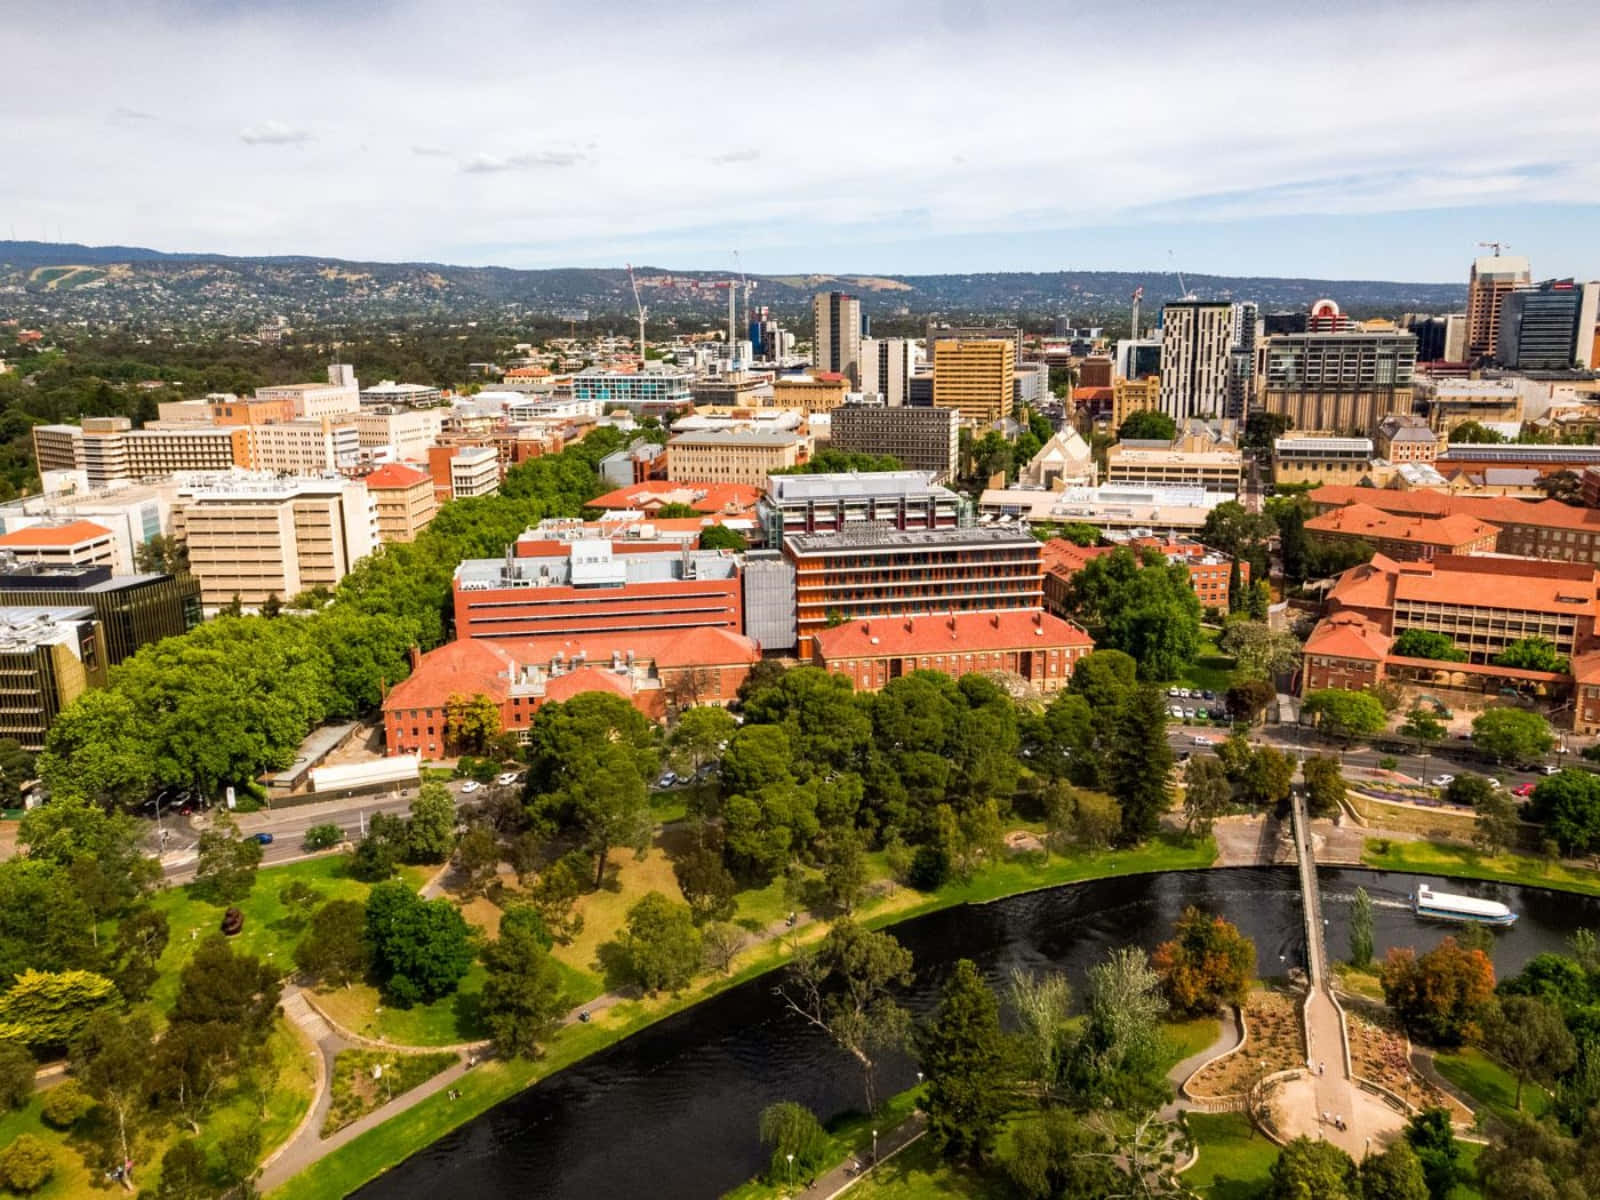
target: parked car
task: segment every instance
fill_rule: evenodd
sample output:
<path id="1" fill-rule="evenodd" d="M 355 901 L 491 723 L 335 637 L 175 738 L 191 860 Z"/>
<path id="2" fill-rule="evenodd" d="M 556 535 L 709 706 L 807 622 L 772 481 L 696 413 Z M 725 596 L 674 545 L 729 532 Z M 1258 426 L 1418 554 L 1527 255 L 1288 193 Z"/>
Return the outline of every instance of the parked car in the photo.
<path id="1" fill-rule="evenodd" d="M 1215 693 L 1211 690 L 1207 689 L 1201 693 L 1203 700 L 1211 701 L 1216 699 Z"/>
<path id="2" fill-rule="evenodd" d="M 1545 764 L 1539 768 L 1539 773 L 1545 776 L 1552 776 L 1560 773 L 1560 768 L 1551 764 Z"/>
<path id="3" fill-rule="evenodd" d="M 1179 706 L 1172 706 L 1169 711 L 1171 716 L 1175 719 L 1182 720 L 1185 711 Z"/>
<path id="4" fill-rule="evenodd" d="M 519 772 L 514 771 L 511 771 L 500 774 L 497 778 L 497 782 L 500 786 L 505 787 L 513 786 L 520 780 L 521 776 Z"/>
<path id="5" fill-rule="evenodd" d="M 475 780 L 470 779 L 462 784 L 461 793 L 465 795 L 474 793 L 481 788 L 482 784 Z"/>
<path id="6" fill-rule="evenodd" d="M 274 840 L 274 835 L 269 832 L 259 832 L 253 835 L 253 840 L 263 846 L 272 844 Z"/>
<path id="7" fill-rule="evenodd" d="M 1534 791 L 1536 786 L 1533 782 L 1525 782 L 1512 789 L 1512 793 L 1519 797 L 1530 797 Z"/>
<path id="8" fill-rule="evenodd" d="M 1448 774 L 1441 774 L 1434 777 L 1430 782 L 1431 786 L 1438 788 L 1443 788 L 1447 787 L 1454 782 L 1455 776 Z"/>
<path id="9" fill-rule="evenodd" d="M 1192 739 L 1192 744 L 1196 746 L 1213 746 L 1217 743 L 1215 738 L 1203 735 L 1195 735 Z"/>

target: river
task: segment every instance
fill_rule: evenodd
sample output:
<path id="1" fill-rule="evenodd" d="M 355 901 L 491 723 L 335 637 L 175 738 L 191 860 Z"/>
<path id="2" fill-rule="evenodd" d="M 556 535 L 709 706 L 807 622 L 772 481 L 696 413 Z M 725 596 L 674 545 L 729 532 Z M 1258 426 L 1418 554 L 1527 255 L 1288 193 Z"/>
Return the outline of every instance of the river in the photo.
<path id="1" fill-rule="evenodd" d="M 648 1196 L 656 1200 L 708 1200 L 739 1184 L 765 1165 L 755 1128 L 759 1111 L 776 1100 L 798 1100 L 826 1118 L 862 1104 L 861 1079 L 853 1061 L 784 1009 L 772 991 L 780 976 L 770 974 L 705 1001 L 536 1084 L 440 1140 L 355 1193 L 365 1200 L 437 1200 L 442 1196 L 570 1198 Z M 1303 960 L 1299 896 L 1292 868 L 1247 868 L 1186 872 L 1093 881 L 927 915 L 896 926 L 892 932 L 916 955 L 916 981 L 905 1001 L 915 1012 L 927 1011 L 953 962 L 969 957 L 998 985 L 1012 968 L 1065 970 L 1080 996 L 1086 970 L 1112 948 L 1132 943 L 1153 949 L 1188 904 L 1224 915 L 1255 940 L 1260 973 L 1274 975 Z M 1413 917 L 1406 900 L 1420 882 L 1504 901 L 1521 915 L 1515 928 L 1496 932 L 1495 962 L 1499 975 L 1511 975 L 1536 953 L 1559 949 L 1580 926 L 1600 930 L 1600 899 L 1483 883 L 1357 870 L 1321 869 L 1330 956 L 1343 956 L 1353 891 L 1363 885 L 1375 901 L 1375 940 L 1380 957 L 1389 946 L 1430 947 L 1451 930 Z M 880 1070 L 880 1090 L 886 1095 L 915 1083 L 915 1063 L 900 1057 Z"/>

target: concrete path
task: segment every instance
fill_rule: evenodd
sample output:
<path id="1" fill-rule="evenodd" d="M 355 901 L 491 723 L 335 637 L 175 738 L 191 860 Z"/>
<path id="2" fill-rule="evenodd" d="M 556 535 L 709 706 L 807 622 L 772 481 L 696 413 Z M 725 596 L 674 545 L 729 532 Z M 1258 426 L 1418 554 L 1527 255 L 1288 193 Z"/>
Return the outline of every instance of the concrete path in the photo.
<path id="1" fill-rule="evenodd" d="M 1181 1087 L 1201 1066 L 1237 1047 L 1241 1038 L 1241 1030 L 1234 1011 L 1230 1008 L 1222 1014 L 1219 1036 L 1205 1049 L 1183 1059 L 1168 1071 L 1167 1078 L 1178 1094 L 1159 1111 L 1158 1118 L 1164 1121 L 1174 1121 L 1179 1112 L 1192 1107 L 1181 1095 Z"/>
<path id="2" fill-rule="evenodd" d="M 796 1179 L 794 1184 L 801 1189 L 793 1194 L 801 1200 L 828 1200 L 845 1192 L 865 1176 L 926 1133 L 926 1115 L 919 1111 L 891 1129 L 881 1130 L 878 1140 L 878 1160 L 876 1164 L 869 1162 L 870 1150 L 858 1158 L 851 1158 L 812 1180 Z"/>

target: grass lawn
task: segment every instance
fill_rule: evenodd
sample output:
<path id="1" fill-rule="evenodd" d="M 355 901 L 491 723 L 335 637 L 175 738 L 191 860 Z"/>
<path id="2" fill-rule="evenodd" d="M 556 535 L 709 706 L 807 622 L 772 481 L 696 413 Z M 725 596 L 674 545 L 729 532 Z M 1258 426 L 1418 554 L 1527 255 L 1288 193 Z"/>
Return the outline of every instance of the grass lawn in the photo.
<path id="1" fill-rule="evenodd" d="M 1349 992 L 1371 999 L 1380 1001 L 1384 998 L 1376 961 L 1370 965 L 1368 969 L 1360 970 L 1347 963 L 1341 962 L 1334 965 L 1334 971 L 1341 986 Z"/>
<path id="2" fill-rule="evenodd" d="M 420 1046 L 443 1046 L 480 1040 L 486 1036 L 478 1017 L 478 1000 L 486 975 L 482 965 L 474 963 L 455 994 L 429 1004 L 403 1009 L 383 1004 L 376 988 L 368 984 L 354 984 L 349 987 L 316 992 L 317 1004 L 340 1026 L 361 1035 L 401 1045 Z"/>
<path id="3" fill-rule="evenodd" d="M 857 1112 L 845 1114 L 827 1125 L 828 1143 L 818 1175 L 830 1170 L 853 1155 L 865 1161 L 871 1150 L 871 1129 L 878 1128 L 881 1132 L 894 1128 L 910 1116 L 915 1107 L 919 1089 L 911 1089 L 894 1096 L 883 1102 L 880 1112 L 874 1117 Z M 722 1200 L 775 1200 L 789 1192 L 783 1179 L 776 1185 L 755 1179 L 725 1194 Z"/>
<path id="4" fill-rule="evenodd" d="M 1488 856 L 1469 847 L 1422 842 L 1390 841 L 1386 854 L 1378 852 L 1379 839 L 1367 839 L 1362 863 L 1374 868 L 1423 874 L 1438 874 L 1600 895 L 1600 873 L 1548 863 L 1543 860 L 1519 855 Z"/>
<path id="5" fill-rule="evenodd" d="M 1220 696 L 1231 684 L 1231 674 L 1236 664 L 1233 658 L 1222 653 L 1217 644 L 1219 630 L 1202 626 L 1199 646 L 1195 661 L 1186 667 L 1178 678 L 1169 684 L 1214 691 Z"/>
<path id="6" fill-rule="evenodd" d="M 1221 1021 L 1213 1017 L 1203 1017 L 1185 1021 L 1165 1022 L 1162 1027 L 1164 1050 L 1162 1065 L 1164 1071 L 1169 1071 L 1184 1059 L 1202 1052 L 1215 1042 L 1221 1033 Z"/>
<path id="7" fill-rule="evenodd" d="M 1007 1200 L 1015 1194 L 999 1172 L 984 1176 L 963 1168 L 951 1167 L 939 1157 L 928 1138 L 924 1137 L 881 1164 L 852 1188 L 848 1194 L 855 1200 L 938 1200 L 942 1198 L 969 1200 Z"/>
<path id="8" fill-rule="evenodd" d="M 586 893 L 577 901 L 576 910 L 583 917 L 583 927 L 569 945 L 554 947 L 553 957 L 577 971 L 600 974 L 599 947 L 617 937 L 625 926 L 627 910 L 649 891 L 659 891 L 675 902 L 684 902 L 670 859 L 658 840 L 641 861 L 627 850 L 613 851 L 609 859 L 605 884 L 597 891 Z"/>
<path id="9" fill-rule="evenodd" d="M 1199 1149 L 1198 1163 L 1182 1175 L 1183 1182 L 1208 1200 L 1252 1200 L 1265 1194 L 1269 1172 L 1278 1155 L 1278 1147 L 1256 1130 L 1243 1113 L 1211 1114 L 1193 1113 L 1188 1116 L 1189 1127 Z"/>
<path id="10" fill-rule="evenodd" d="M 1457 1052 L 1435 1055 L 1436 1067 L 1446 1079 L 1496 1115 L 1508 1119 L 1513 1114 L 1516 1089 L 1515 1077 L 1474 1047 L 1464 1047 Z M 1529 1081 L 1523 1092 L 1523 1111 L 1535 1116 L 1541 1116 L 1549 1107 L 1551 1097 L 1537 1084 Z"/>

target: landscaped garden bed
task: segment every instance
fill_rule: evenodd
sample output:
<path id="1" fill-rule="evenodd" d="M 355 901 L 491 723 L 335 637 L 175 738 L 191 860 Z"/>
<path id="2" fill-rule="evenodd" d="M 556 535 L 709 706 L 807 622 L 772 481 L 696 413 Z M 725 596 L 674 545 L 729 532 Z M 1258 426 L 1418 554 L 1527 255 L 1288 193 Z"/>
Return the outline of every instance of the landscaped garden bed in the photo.
<path id="1" fill-rule="evenodd" d="M 1458 1123 L 1469 1124 L 1474 1117 L 1464 1106 L 1418 1075 L 1411 1069 L 1408 1042 L 1387 1016 L 1376 1013 L 1347 1012 L 1346 1019 L 1353 1075 L 1377 1084 L 1418 1108 L 1446 1107 Z"/>
<path id="2" fill-rule="evenodd" d="M 1186 1084 L 1188 1092 L 1197 1099 L 1221 1099 L 1241 1094 L 1259 1079 L 1276 1072 L 1303 1065 L 1305 1061 L 1304 1035 L 1297 998 L 1285 992 L 1257 990 L 1247 998 L 1243 1013 L 1247 1034 L 1243 1047 L 1200 1068 Z"/>
<path id="3" fill-rule="evenodd" d="M 330 1104 L 321 1133 L 327 1137 L 452 1066 L 458 1059 L 454 1052 L 407 1054 L 399 1051 L 345 1050 L 335 1060 Z"/>

